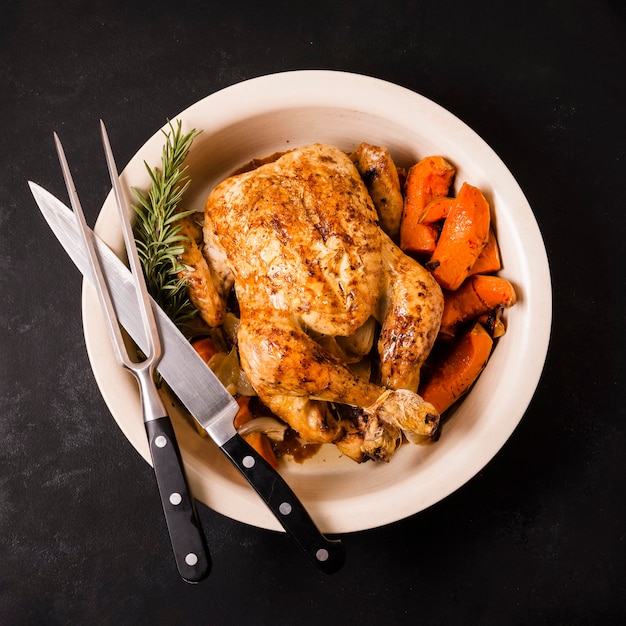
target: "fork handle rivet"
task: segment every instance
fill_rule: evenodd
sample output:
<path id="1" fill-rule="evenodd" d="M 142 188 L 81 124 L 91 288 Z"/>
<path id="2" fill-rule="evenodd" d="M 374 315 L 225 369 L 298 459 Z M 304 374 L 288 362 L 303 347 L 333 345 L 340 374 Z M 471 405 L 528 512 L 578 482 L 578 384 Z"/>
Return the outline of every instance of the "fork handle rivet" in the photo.
<path id="1" fill-rule="evenodd" d="M 329 557 L 329 551 L 323 548 L 319 548 L 321 549 L 318 549 L 315 556 L 316 556 L 317 560 L 323 562 L 327 561 Z"/>
<path id="2" fill-rule="evenodd" d="M 164 435 L 160 435 L 155 438 L 154 442 L 156 446 L 160 448 L 164 448 L 167 444 L 167 439 Z"/>

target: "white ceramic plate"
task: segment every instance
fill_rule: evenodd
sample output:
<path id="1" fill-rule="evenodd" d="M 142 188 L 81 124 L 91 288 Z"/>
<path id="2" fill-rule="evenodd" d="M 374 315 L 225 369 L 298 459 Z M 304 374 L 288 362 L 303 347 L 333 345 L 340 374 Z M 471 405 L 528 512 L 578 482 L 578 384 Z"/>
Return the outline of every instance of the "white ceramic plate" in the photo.
<path id="1" fill-rule="evenodd" d="M 546 252 L 534 215 L 515 179 L 493 150 L 474 132 L 445 109 L 418 94 L 381 80 L 342 72 L 320 71 L 296 71 L 256 78 L 214 93 L 173 118 L 182 120 L 184 132 L 193 128 L 204 130 L 195 141 L 188 162 L 192 182 L 184 204 L 199 211 L 213 186 L 252 158 L 314 142 L 328 142 L 350 152 L 362 141 L 388 147 L 398 165 L 408 166 L 426 155 L 440 154 L 457 167 L 456 186 L 466 181 L 480 188 L 491 203 L 504 265 L 502 274 L 516 286 L 519 302 L 507 312 L 508 333 L 501 339 L 479 381 L 446 423 L 440 441 L 430 446 L 404 446 L 388 464 L 358 464 L 340 457 L 332 445 L 304 464 L 286 463 L 280 470 L 324 533 L 346 533 L 384 525 L 417 513 L 455 491 L 485 466 L 505 443 L 521 419 L 535 391 L 546 357 L 551 325 L 551 286 Z M 174 422 L 193 494 L 212 509 L 237 520 L 263 528 L 282 529 L 264 505 L 212 442 L 201 437 L 173 406 Z M 84 329 L 89 357 L 100 389 L 114 418 L 137 451 L 150 463 L 136 385 L 133 378 L 116 364 L 97 301 L 88 285 L 83 290 Z M 149 183 L 143 162 L 158 166 L 164 138 L 158 131 L 136 154 L 122 173 L 123 184 L 148 189 Z M 116 250 L 121 250 L 122 240 L 111 195 L 103 207 L 95 230 Z"/>

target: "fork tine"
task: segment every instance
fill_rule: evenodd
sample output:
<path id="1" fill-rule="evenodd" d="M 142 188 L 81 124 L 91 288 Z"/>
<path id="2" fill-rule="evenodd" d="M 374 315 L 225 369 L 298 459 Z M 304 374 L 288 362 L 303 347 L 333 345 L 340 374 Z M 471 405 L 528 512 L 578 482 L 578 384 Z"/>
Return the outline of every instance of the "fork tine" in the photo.
<path id="1" fill-rule="evenodd" d="M 92 238 L 88 234 L 88 229 L 83 211 L 78 196 L 61 141 L 55 131 L 54 136 L 56 148 L 64 179 L 71 203 L 87 253 L 90 268 L 101 307 L 105 316 L 115 355 L 118 361 L 130 370 L 134 363 L 129 359 L 114 309 L 100 263 Z"/>
<path id="2" fill-rule="evenodd" d="M 121 185 L 118 172 L 104 122 L 100 120 L 102 139 L 109 173 L 117 204 L 130 267 L 134 278 L 135 289 L 140 306 L 149 352 L 146 356 L 155 366 L 161 356 L 162 352 L 159 334 L 149 296 L 137 250 L 129 214 L 129 209 L 124 192 Z"/>

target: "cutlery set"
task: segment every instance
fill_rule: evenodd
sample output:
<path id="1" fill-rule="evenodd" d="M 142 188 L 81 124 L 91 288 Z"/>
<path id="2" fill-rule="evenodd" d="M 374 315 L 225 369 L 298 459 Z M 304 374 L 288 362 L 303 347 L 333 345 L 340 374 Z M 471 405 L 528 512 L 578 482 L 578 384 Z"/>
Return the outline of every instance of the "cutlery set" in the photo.
<path id="1" fill-rule="evenodd" d="M 133 235 L 129 206 L 118 173 L 104 123 L 101 122 L 102 141 L 125 243 L 128 268 L 87 225 L 61 142 L 55 133 L 54 138 L 72 210 L 36 183 L 29 182 L 34 198 L 51 229 L 77 267 L 96 291 L 109 329 L 114 352 L 119 364 L 134 374 L 138 383 L 144 422 L 157 483 L 178 571 L 185 581 L 195 583 L 205 578 L 209 573 L 211 561 L 193 498 L 186 480 L 182 458 L 171 422 L 154 381 L 157 370 L 177 397 L 264 501 L 286 531 L 320 571 L 329 574 L 340 570 L 346 557 L 340 540 L 330 540 L 321 533 L 303 505 L 285 481 L 236 431 L 233 420 L 239 408 L 238 404 L 170 319 L 148 294 Z M 120 326 L 130 335 L 143 356 L 139 359 L 131 358 L 125 346 Z"/>

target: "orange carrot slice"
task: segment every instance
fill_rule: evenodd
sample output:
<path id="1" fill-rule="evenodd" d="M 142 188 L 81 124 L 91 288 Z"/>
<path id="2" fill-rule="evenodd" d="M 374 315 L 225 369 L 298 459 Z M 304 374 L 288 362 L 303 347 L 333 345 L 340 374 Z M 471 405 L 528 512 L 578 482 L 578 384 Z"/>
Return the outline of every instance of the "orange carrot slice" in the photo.
<path id="1" fill-rule="evenodd" d="M 472 329 L 467 331 L 456 341 L 440 366 L 433 371 L 424 381 L 418 392 L 422 398 L 435 406 L 439 413 L 443 413 L 468 391 L 479 375 L 488 361 L 494 341 L 485 330 L 480 323 L 476 323 Z"/>
<path id="2" fill-rule="evenodd" d="M 417 222 L 405 222 L 403 229 L 403 245 L 402 250 L 423 260 L 428 260 L 435 250 L 438 236 L 438 231 L 433 225 Z"/>
<path id="3" fill-rule="evenodd" d="M 208 364 L 212 356 L 213 356 L 219 351 L 216 346 L 213 340 L 209 337 L 203 337 L 192 341 L 192 345 L 198 354 L 200 355 L 204 362 Z"/>
<path id="4" fill-rule="evenodd" d="M 235 399 L 239 405 L 239 409 L 234 419 L 234 425 L 237 430 L 242 426 L 254 418 L 249 405 L 250 403 L 250 397 L 246 396 L 240 396 Z"/>
<path id="5" fill-rule="evenodd" d="M 445 291 L 444 296 L 444 306 L 440 330 L 440 334 L 446 336 L 454 335 L 459 325 L 476 318 L 501 306 L 507 308 L 516 303 L 516 293 L 512 284 L 507 280 L 497 276 L 476 274 L 467 278 L 459 289 L 455 291 Z"/>
<path id="6" fill-rule="evenodd" d="M 420 219 L 421 223 L 429 224 L 443 220 L 447 217 L 451 208 L 455 201 L 455 199 L 450 197 L 437 197 L 429 202 L 425 207 Z"/>
<path id="7" fill-rule="evenodd" d="M 479 189 L 471 185 L 464 183 L 446 219 L 435 250 L 427 266 L 441 286 L 450 290 L 454 290 L 458 288 L 466 277 L 488 241 L 490 222 L 490 212 L 488 203 Z"/>
<path id="8" fill-rule="evenodd" d="M 490 227 L 487 242 L 480 254 L 469 272 L 470 275 L 477 274 L 485 274 L 497 272 L 502 269 L 502 266 L 499 248 L 495 233 Z"/>
<path id="9" fill-rule="evenodd" d="M 404 239 L 407 227 L 415 222 L 419 222 L 427 204 L 436 198 L 447 196 L 450 185 L 455 173 L 453 166 L 439 156 L 431 156 L 423 159 L 411 167 L 408 172 L 405 184 L 405 194 L 400 235 L 400 247 L 404 249 Z M 405 234 L 403 235 L 402 225 L 404 225 Z"/>

